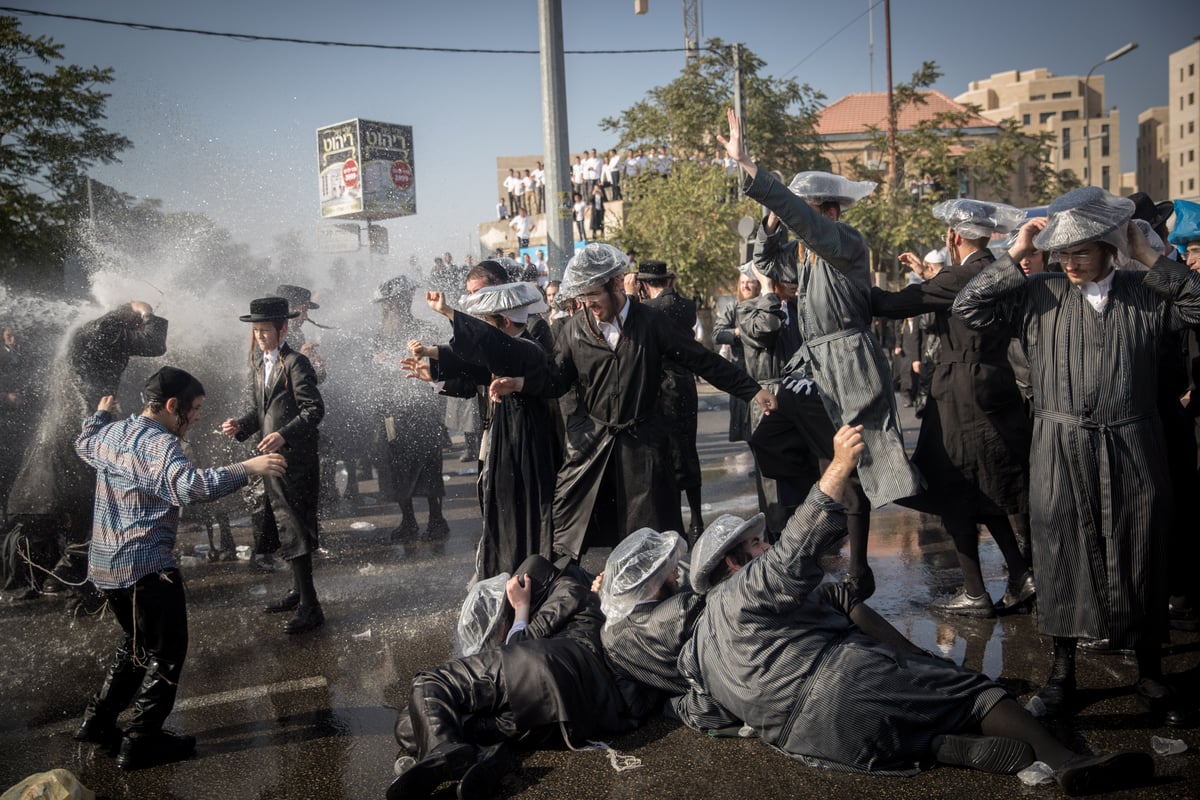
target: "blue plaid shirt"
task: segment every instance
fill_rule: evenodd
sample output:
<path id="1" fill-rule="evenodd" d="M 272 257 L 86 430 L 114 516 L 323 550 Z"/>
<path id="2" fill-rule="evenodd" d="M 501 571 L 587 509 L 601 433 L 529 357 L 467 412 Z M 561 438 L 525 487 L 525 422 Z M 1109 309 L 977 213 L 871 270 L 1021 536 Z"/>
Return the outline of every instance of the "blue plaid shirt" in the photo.
<path id="1" fill-rule="evenodd" d="M 100 590 L 130 587 L 144 576 L 177 566 L 173 554 L 181 505 L 217 499 L 246 485 L 247 471 L 240 464 L 214 469 L 197 469 L 182 451 L 179 438 L 153 419 L 138 415 L 110 424 L 107 412 L 97 412 L 86 420 L 74 446 L 82 459 L 97 470 L 92 538 L 89 553 L 89 578 Z"/>

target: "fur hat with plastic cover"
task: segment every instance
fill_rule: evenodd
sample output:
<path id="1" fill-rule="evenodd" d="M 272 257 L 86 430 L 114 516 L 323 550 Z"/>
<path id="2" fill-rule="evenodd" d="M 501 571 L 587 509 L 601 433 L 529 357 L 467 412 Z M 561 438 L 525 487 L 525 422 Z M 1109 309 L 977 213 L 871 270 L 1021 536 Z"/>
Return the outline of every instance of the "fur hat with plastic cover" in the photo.
<path id="1" fill-rule="evenodd" d="M 696 543 L 691 562 L 691 578 L 693 589 L 700 594 L 706 594 L 711 587 L 710 574 L 727 553 L 743 542 L 755 536 L 761 536 L 765 528 L 765 514 L 759 513 L 747 520 L 734 515 L 722 515 L 709 525 Z"/>
<path id="2" fill-rule="evenodd" d="M 613 549 L 605 564 L 604 578 L 600 592 L 601 606 L 606 618 L 605 628 L 609 627 L 626 618 L 639 604 L 651 601 L 657 596 L 664 582 L 678 568 L 679 562 L 687 550 L 686 541 L 675 532 L 659 532 L 649 528 L 642 528 L 629 535 Z"/>
<path id="3" fill-rule="evenodd" d="M 628 264 L 628 258 L 623 252 L 612 246 L 604 243 L 590 243 L 581 249 L 568 261 L 560 288 L 560 295 L 570 299 L 607 283 L 616 277 L 624 273 Z"/>
<path id="4" fill-rule="evenodd" d="M 507 610 L 506 584 L 510 577 L 509 573 L 501 573 L 493 577 L 479 581 L 472 586 L 461 608 L 457 631 L 457 648 L 459 656 L 469 656 L 484 650 L 499 646 L 503 635 L 503 623 Z"/>
<path id="5" fill-rule="evenodd" d="M 1115 196 L 1099 187 L 1083 187 L 1066 193 L 1055 199 L 1048 207 L 1048 224 L 1034 239 L 1034 246 L 1043 251 L 1056 251 L 1096 241 L 1106 242 L 1121 252 L 1128 251 L 1125 228 L 1134 211 L 1134 203 L 1128 199 Z"/>
<path id="6" fill-rule="evenodd" d="M 837 202 L 843 212 L 858 201 L 869 195 L 877 188 L 878 184 L 871 181 L 852 181 L 843 176 L 821 171 L 805 171 L 797 174 L 788 185 L 788 190 L 807 201 L 820 204 L 826 202 Z"/>
<path id="7" fill-rule="evenodd" d="M 493 286 L 484 287 L 464 299 L 464 310 L 471 315 L 478 316 L 497 314 L 507 317 L 516 323 L 525 323 L 530 315 L 544 312 L 549 308 L 541 292 L 529 282 L 516 282 Z"/>
<path id="8" fill-rule="evenodd" d="M 1181 200 L 1174 200 L 1174 209 L 1176 220 L 1174 228 L 1167 238 L 1171 244 L 1184 248 L 1191 242 L 1200 241 L 1200 204 L 1191 201 Z"/>
<path id="9" fill-rule="evenodd" d="M 993 233 L 1006 234 L 1019 227 L 1025 220 L 1025 215 L 1022 210 L 1007 204 L 986 202 L 967 198 L 956 198 L 941 202 L 933 207 L 932 213 L 934 217 L 944 222 L 959 235 L 968 239 L 980 239 L 990 237 Z"/>

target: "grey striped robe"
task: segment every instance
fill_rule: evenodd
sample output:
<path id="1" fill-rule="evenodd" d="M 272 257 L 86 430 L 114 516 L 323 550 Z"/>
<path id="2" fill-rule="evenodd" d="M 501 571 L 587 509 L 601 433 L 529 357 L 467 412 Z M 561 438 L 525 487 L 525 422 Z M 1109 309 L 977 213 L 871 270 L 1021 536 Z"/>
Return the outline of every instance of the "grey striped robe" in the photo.
<path id="1" fill-rule="evenodd" d="M 787 525 L 778 544 L 708 592 L 705 611 L 679 657 L 679 667 L 695 694 L 708 694 L 721 706 L 756 730 L 764 741 L 807 764 L 843 770 L 899 775 L 915 773 L 929 759 L 933 736 L 958 731 L 983 718 L 1007 693 L 985 677 L 933 656 L 904 654 L 865 635 L 848 618 L 849 592 L 836 584 L 823 584 L 819 557 L 846 533 L 844 510 L 815 486 Z M 696 721 L 681 715 L 691 727 L 702 728 Z"/>
<path id="2" fill-rule="evenodd" d="M 920 473 L 907 459 L 894 396 L 889 361 L 870 329 L 872 321 L 869 294 L 871 284 L 867 244 L 854 227 L 824 218 L 761 168 L 745 189 L 747 195 L 777 214 L 785 226 L 803 242 L 807 250 L 797 263 L 799 286 L 798 316 L 803 343 L 799 352 L 811 370 L 819 396 L 835 427 L 863 424 L 864 452 L 857 471 L 864 491 L 874 507 L 915 494 L 923 487 Z M 755 259 L 758 265 L 775 258 L 797 259 L 797 248 L 784 248 L 782 229 L 758 244 Z"/>
<path id="3" fill-rule="evenodd" d="M 1157 411 L 1159 347 L 1164 333 L 1200 323 L 1200 276 L 1181 264 L 1161 257 L 1150 272 L 1117 271 L 1104 311 L 1097 313 L 1062 273 L 1043 273 L 1029 280 L 1006 254 L 969 282 L 959 294 L 952 311 L 972 327 L 997 326 L 1018 337 L 1029 362 L 1035 415 L 1031 453 L 1030 510 L 1034 562 L 1038 571 L 1038 620 L 1041 633 L 1065 637 L 1108 637 L 1121 646 L 1156 643 L 1164 629 L 1167 604 L 1165 534 L 1170 492 L 1162 431 Z"/>

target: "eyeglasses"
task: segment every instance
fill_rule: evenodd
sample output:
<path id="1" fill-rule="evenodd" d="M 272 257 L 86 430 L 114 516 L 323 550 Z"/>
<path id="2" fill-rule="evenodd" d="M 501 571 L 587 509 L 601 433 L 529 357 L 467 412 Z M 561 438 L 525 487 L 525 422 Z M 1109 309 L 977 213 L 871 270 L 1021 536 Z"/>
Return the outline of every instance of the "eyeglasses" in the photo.
<path id="1" fill-rule="evenodd" d="M 1061 264 L 1073 263 L 1078 266 L 1083 267 L 1089 266 L 1095 259 L 1095 253 L 1088 251 L 1066 252 L 1060 251 L 1055 254 L 1057 261 Z"/>

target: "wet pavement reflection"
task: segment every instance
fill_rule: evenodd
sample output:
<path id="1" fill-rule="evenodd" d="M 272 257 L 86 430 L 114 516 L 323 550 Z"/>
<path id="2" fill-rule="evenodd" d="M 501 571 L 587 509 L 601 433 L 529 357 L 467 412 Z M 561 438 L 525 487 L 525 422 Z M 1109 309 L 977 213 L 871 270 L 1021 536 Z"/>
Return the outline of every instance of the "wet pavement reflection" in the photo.
<path id="1" fill-rule="evenodd" d="M 391 545 L 387 532 L 400 521 L 395 505 L 374 501 L 372 480 L 362 481 L 363 496 L 347 515 L 325 520 L 316 580 L 328 622 L 307 636 L 286 637 L 279 616 L 262 613 L 262 604 L 287 590 L 287 572 L 261 573 L 247 561 L 209 562 L 193 549 L 208 542 L 203 527 L 187 526 L 179 535 L 188 594 L 191 647 L 170 727 L 197 735 L 197 755 L 187 762 L 128 774 L 116 770 L 108 753 L 71 740 L 87 697 L 98 685 L 119 629 L 111 618 L 69 617 L 57 598 L 0 603 L 0 790 L 32 773 L 62 766 L 99 794 L 113 798 L 382 798 L 397 750 L 392 730 L 414 672 L 449 657 L 452 630 L 469 575 L 479 526 L 473 471 L 446 453 L 448 540 L 444 545 Z M 874 778 L 808 769 L 753 741 L 709 739 L 659 718 L 638 731 L 610 740 L 615 749 L 643 760 L 640 768 L 617 773 L 603 753 L 551 749 L 521 755 L 519 769 L 504 782 L 505 796 L 528 798 L 679 798 L 719 794 L 768 798 L 814 796 L 1012 798 L 1057 796 L 1057 788 L 1024 788 L 1017 779 L 943 768 L 909 779 Z M 918 645 L 994 677 L 1023 701 L 1038 687 L 1049 665 L 1049 644 L 1038 637 L 1033 614 L 986 620 L 936 617 L 927 610 L 930 599 L 955 590 L 960 582 L 953 547 L 935 520 L 889 506 L 872 516 L 871 561 L 879 589 L 870 604 Z M 1130 688 L 1136 670 L 1131 658 L 1082 655 L 1078 667 L 1088 706 L 1060 736 L 1078 747 L 1149 749 L 1152 734 L 1185 741 L 1186 753 L 1156 758 L 1158 784 L 1114 797 L 1200 797 L 1200 734 L 1161 728 L 1136 706 Z M 706 518 L 757 511 L 747 446 L 726 441 L 728 418 L 722 398 L 704 391 L 699 433 Z M 1194 688 L 1200 656 L 1200 635 L 1173 631 L 1166 671 Z M 981 537 L 981 560 L 990 593 L 999 598 L 1006 580 L 1003 561 L 988 535 Z M 845 567 L 845 551 L 825 560 L 830 580 L 840 579 Z M 607 551 L 588 553 L 583 566 L 596 570 Z M 233 530 L 238 544 L 250 543 L 250 530 L 242 525 Z M 916 423 L 905 409 L 906 434 L 915 441 Z"/>

